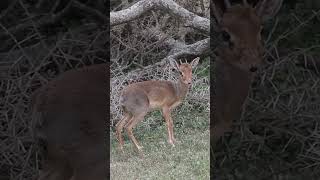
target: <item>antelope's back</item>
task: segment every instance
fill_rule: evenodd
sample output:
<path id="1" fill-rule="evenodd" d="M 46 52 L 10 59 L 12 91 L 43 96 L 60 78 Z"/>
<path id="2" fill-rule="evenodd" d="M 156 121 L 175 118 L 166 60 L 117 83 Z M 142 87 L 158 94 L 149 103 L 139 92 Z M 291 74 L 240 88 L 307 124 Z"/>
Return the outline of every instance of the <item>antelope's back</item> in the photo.
<path id="1" fill-rule="evenodd" d="M 108 83 L 106 71 L 107 67 L 105 64 L 101 64 L 70 71 L 66 72 L 37 91 L 33 100 L 33 108 L 34 114 L 40 114 L 37 122 L 35 122 L 36 132 L 39 136 L 36 138 L 41 138 L 47 145 L 48 153 L 50 153 L 50 149 L 54 149 L 55 156 L 66 156 L 72 163 L 76 163 L 80 159 L 76 157 L 83 156 L 82 161 L 86 161 L 85 157 L 92 158 L 90 154 L 104 154 L 97 151 L 105 151 L 105 144 L 104 140 L 105 136 L 107 112 L 107 83 Z"/>

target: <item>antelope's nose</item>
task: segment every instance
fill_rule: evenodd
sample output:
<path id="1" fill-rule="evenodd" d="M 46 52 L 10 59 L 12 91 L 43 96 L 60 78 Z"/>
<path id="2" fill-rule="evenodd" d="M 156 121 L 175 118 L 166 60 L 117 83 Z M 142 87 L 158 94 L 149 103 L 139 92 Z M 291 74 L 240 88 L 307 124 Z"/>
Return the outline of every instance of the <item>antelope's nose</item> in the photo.
<path id="1" fill-rule="evenodd" d="M 192 78 L 190 78 L 187 83 L 189 84 L 187 85 L 191 85 L 192 83 Z"/>
<path id="2" fill-rule="evenodd" d="M 256 66 L 252 66 L 249 70 L 252 72 L 256 72 L 258 68 Z"/>

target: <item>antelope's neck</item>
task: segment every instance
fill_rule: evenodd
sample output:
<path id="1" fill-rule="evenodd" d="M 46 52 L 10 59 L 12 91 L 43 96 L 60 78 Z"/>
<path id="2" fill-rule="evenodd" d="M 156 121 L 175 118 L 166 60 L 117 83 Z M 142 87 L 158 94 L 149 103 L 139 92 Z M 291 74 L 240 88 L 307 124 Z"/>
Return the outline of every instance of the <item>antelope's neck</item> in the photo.
<path id="1" fill-rule="evenodd" d="M 239 60 L 240 58 L 240 57 L 234 54 L 228 50 L 229 49 L 223 46 L 220 47 L 217 47 L 217 48 L 216 52 L 218 53 L 217 60 L 223 61 L 225 64 L 229 64 L 229 65 L 233 66 L 233 64 L 234 62 Z"/>
<path id="2" fill-rule="evenodd" d="M 176 94 L 178 98 L 178 99 L 183 100 L 186 96 L 188 92 L 189 88 L 190 85 L 183 83 L 183 82 L 180 77 L 179 79 L 175 84 L 174 82 L 174 86 L 176 93 Z"/>
<path id="3" fill-rule="evenodd" d="M 216 63 L 214 70 L 213 68 L 215 79 L 215 86 L 214 108 L 215 106 L 214 122 L 217 124 L 229 124 L 233 121 L 240 118 L 242 110 L 243 105 L 248 95 L 250 88 L 251 82 L 253 77 L 251 73 L 247 71 L 242 70 L 234 65 L 230 64 L 230 59 L 226 59 L 226 56 L 218 56 Z"/>

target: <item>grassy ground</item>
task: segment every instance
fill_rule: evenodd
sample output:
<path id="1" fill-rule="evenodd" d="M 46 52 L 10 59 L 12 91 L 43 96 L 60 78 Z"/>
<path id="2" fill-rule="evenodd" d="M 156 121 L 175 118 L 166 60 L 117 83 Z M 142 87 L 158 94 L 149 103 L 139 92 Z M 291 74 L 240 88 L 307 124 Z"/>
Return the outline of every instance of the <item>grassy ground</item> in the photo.
<path id="1" fill-rule="evenodd" d="M 118 143 L 115 138 L 115 134 L 111 132 L 111 160 L 110 164 L 111 178 L 112 180 L 133 179 L 193 179 L 202 180 L 209 179 L 209 171 L 210 167 L 209 156 L 209 120 L 208 113 L 194 112 L 183 115 L 175 113 L 172 115 L 175 123 L 174 133 L 177 140 L 176 146 L 172 147 L 167 141 L 167 130 L 163 119 L 158 112 L 151 113 L 144 121 L 135 128 L 134 133 L 139 142 L 144 148 L 143 150 L 144 154 L 143 158 L 139 156 L 130 140 L 129 140 L 125 131 L 123 134 L 125 138 L 124 155 L 118 149 Z M 187 115 L 192 114 L 192 116 Z"/>

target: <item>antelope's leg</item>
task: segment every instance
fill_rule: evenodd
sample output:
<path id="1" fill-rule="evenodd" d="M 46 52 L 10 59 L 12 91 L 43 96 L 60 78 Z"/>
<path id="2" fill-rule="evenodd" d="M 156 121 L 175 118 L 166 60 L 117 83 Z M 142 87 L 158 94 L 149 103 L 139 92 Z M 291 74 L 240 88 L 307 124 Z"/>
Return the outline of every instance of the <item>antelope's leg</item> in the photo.
<path id="1" fill-rule="evenodd" d="M 168 137 L 168 142 L 173 146 L 174 146 L 175 140 L 173 133 L 173 122 L 171 116 L 171 112 L 169 108 L 167 107 L 163 107 L 162 110 L 163 116 L 165 120 L 167 125 Z"/>
<path id="2" fill-rule="evenodd" d="M 143 147 L 139 145 L 139 144 L 135 137 L 134 136 L 132 131 L 133 127 L 135 127 L 137 123 L 138 123 L 143 120 L 143 119 L 146 114 L 147 113 L 143 112 L 136 116 L 135 114 L 132 119 L 126 124 L 126 129 L 130 139 L 131 139 L 138 151 L 142 151 L 141 150 Z"/>
<path id="3" fill-rule="evenodd" d="M 128 113 L 126 113 L 124 118 L 119 121 L 116 125 L 116 135 L 119 142 L 119 147 L 121 151 L 123 151 L 123 147 L 124 143 L 122 135 L 122 131 L 124 126 L 127 121 L 130 121 L 131 118 L 133 118 L 132 115 L 131 115 Z"/>

